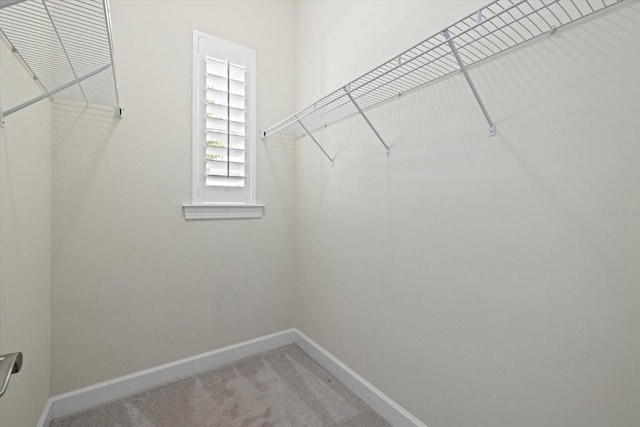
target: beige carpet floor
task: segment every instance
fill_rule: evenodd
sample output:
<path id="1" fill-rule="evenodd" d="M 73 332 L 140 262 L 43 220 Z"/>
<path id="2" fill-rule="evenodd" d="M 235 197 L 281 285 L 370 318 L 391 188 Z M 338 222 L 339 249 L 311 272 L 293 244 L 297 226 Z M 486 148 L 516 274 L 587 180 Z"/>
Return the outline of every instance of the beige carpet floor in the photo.
<path id="1" fill-rule="evenodd" d="M 221 368 L 53 421 L 50 427 L 214 427 L 236 427 L 298 426 L 375 427 L 390 426 L 381 417 L 294 344 L 247 358 Z"/>

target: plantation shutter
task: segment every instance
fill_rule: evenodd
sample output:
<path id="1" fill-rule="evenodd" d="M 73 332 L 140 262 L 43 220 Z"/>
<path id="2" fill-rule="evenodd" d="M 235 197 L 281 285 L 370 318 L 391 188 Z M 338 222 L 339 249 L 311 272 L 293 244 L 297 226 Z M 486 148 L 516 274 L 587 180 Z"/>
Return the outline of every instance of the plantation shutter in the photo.
<path id="1" fill-rule="evenodd" d="M 210 36 L 200 34 L 198 41 L 197 61 L 194 69 L 197 95 L 194 108 L 195 173 L 194 180 L 195 186 L 194 199 L 197 203 L 255 203 L 255 52 L 245 47 Z"/>
<path id="2" fill-rule="evenodd" d="M 206 94 L 204 110 L 206 116 L 205 143 L 206 156 L 204 160 L 205 164 L 206 178 L 205 185 L 210 186 L 235 187 L 245 187 L 246 171 L 246 131 L 245 124 L 246 102 L 246 70 L 244 66 L 230 62 L 230 60 L 206 56 Z"/>

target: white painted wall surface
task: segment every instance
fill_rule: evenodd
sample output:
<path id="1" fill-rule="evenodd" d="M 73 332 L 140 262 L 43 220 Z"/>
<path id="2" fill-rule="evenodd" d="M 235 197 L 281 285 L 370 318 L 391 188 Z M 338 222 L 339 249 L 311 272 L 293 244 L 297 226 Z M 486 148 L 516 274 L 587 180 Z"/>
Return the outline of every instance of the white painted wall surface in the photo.
<path id="1" fill-rule="evenodd" d="M 430 426 L 635 426 L 640 424 L 640 340 L 640 214 L 640 123 L 637 116 L 640 109 L 640 2 L 629 2 L 597 16 L 472 69 L 471 74 L 499 130 L 496 138 L 487 138 L 487 125 L 461 74 L 370 111 L 368 116 L 392 147 L 390 158 L 359 116 L 333 125 L 315 134 L 330 154 L 337 153 L 334 169 L 307 137 L 297 144 L 296 215 L 297 327 Z M 297 101 L 300 109 L 477 8 L 477 2 L 353 2 L 298 2 L 296 25 Z M 611 211 L 629 211 L 624 217 L 609 216 Z"/>
<path id="2" fill-rule="evenodd" d="M 24 355 L 23 370 L 11 378 L 8 390 L 0 400 L 0 427 L 32 427 L 36 424 L 49 394 L 50 364 L 51 222 L 51 183 L 52 169 L 51 102 L 44 100 L 5 118 L 5 128 L 0 129 L 0 354 L 22 351 Z M 42 93 L 27 72 L 3 42 L 0 42 L 0 107 L 4 111 Z"/>
<path id="3" fill-rule="evenodd" d="M 293 183 L 295 155 L 293 145 L 271 140 L 267 150 L 261 140 L 257 141 L 257 202 L 266 204 L 265 217 L 255 220 L 184 221 L 181 204 L 191 202 L 191 159 L 192 33 L 194 29 L 253 48 L 257 53 L 257 124 L 262 129 L 294 109 L 294 4 L 287 2 L 111 1 L 118 84 L 127 116 L 119 122 L 112 113 L 60 104 L 54 105 L 53 303 L 52 394 L 58 393 L 292 327 L 293 323 Z"/>

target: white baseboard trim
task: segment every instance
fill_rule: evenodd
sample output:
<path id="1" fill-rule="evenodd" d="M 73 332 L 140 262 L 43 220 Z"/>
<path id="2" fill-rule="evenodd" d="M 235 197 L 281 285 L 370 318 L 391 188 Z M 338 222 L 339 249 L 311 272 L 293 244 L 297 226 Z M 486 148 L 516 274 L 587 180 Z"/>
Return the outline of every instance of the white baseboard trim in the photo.
<path id="1" fill-rule="evenodd" d="M 339 380 L 349 389 L 372 408 L 381 416 L 394 427 L 427 427 L 426 425 L 395 402 L 334 356 L 304 334 L 296 329 L 295 342 L 302 350 Z"/>
<path id="2" fill-rule="evenodd" d="M 220 367 L 244 358 L 290 344 L 295 343 L 307 354 L 338 379 L 348 388 L 377 412 L 394 427 L 425 427 L 427 426 L 335 357 L 297 329 L 291 329 L 248 341 L 131 374 L 49 398 L 43 412 L 37 427 L 48 427 L 52 420 L 105 403 L 116 400 Z"/>
<path id="3" fill-rule="evenodd" d="M 293 343 L 295 338 L 296 330 L 290 329 L 205 353 L 110 380 L 49 398 L 43 412 L 37 427 L 48 427 L 52 420 L 105 403 L 116 400 L 220 367 L 241 359 Z"/>

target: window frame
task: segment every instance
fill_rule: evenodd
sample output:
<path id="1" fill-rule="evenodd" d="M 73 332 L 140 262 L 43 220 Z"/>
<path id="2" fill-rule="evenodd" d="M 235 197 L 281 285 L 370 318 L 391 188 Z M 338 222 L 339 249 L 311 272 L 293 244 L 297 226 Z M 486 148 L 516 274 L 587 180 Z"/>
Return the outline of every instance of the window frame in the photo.
<path id="1" fill-rule="evenodd" d="M 257 138 L 256 115 L 256 55 L 255 50 L 194 29 L 193 36 L 192 65 L 192 203 L 183 205 L 185 219 L 261 218 L 263 214 L 264 205 L 256 203 L 256 142 Z M 202 57 L 207 58 L 207 43 L 213 43 L 223 50 L 230 50 L 239 55 L 244 55 L 246 60 L 245 65 L 248 77 L 245 98 L 246 105 L 245 138 L 245 154 L 246 158 L 245 169 L 245 187 L 217 187 L 213 189 L 205 187 L 202 170 L 204 139 L 202 125 L 202 119 L 206 114 L 206 108 L 201 102 L 202 91 L 206 89 L 206 82 L 202 78 Z M 219 196 L 224 193 L 228 194 L 236 190 L 245 193 L 241 202 L 235 201 Z M 205 43 L 203 56 L 202 48 Z"/>

